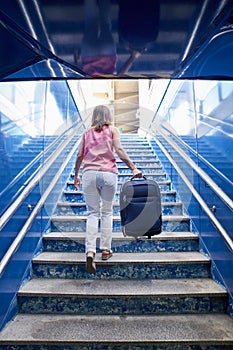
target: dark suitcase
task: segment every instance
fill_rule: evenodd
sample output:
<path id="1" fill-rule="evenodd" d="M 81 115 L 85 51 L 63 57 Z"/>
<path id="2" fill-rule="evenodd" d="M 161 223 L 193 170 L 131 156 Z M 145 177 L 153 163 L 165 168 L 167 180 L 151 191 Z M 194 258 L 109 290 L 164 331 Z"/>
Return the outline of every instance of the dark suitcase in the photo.
<path id="1" fill-rule="evenodd" d="M 121 186 L 120 193 L 120 213 L 123 236 L 131 236 L 136 238 L 142 236 L 146 236 L 149 238 L 154 235 L 161 233 L 162 229 L 161 199 L 160 191 L 158 183 L 154 180 L 146 179 L 146 177 L 142 177 L 141 179 L 136 179 L 132 176 L 131 180 L 127 181 Z"/>

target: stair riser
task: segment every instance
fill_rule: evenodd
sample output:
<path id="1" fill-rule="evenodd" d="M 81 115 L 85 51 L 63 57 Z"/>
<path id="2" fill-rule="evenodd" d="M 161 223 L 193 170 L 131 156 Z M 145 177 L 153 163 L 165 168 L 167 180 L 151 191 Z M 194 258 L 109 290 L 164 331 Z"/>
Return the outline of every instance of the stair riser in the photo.
<path id="1" fill-rule="evenodd" d="M 159 187 L 161 192 L 170 191 L 171 185 L 170 183 L 166 181 L 161 181 L 163 182 L 158 182 Z M 73 181 L 69 182 L 68 182 L 66 186 L 66 191 L 74 191 L 76 195 L 77 193 L 74 187 Z M 120 182 L 119 180 L 117 187 L 117 191 L 119 192 L 124 182 L 122 181 Z M 82 191 L 82 182 L 79 187 L 79 191 Z M 170 193 L 161 193 L 161 196 L 164 196 Z M 173 192 L 173 197 L 175 196 Z M 118 194 L 119 196 L 119 193 Z"/>
<path id="2" fill-rule="evenodd" d="M 145 148 L 151 150 L 151 147 L 147 145 L 149 144 L 147 142 L 135 141 L 132 140 L 132 142 L 128 142 L 128 143 L 121 140 L 121 143 L 124 149 L 124 150 L 128 151 L 126 150 L 136 150 L 141 148 Z"/>
<path id="3" fill-rule="evenodd" d="M 169 191 L 171 186 L 171 184 L 169 182 L 162 180 L 162 182 L 158 182 L 158 183 L 160 190 L 161 191 Z M 67 183 L 66 187 L 66 191 L 74 191 L 74 194 L 78 194 L 77 193 L 74 187 L 73 182 L 69 182 L 71 183 Z M 117 191 L 121 191 L 120 190 L 124 181 L 119 181 L 117 187 Z M 82 181 L 79 187 L 79 191 L 82 191 Z M 161 195 L 162 196 L 163 196 L 170 193 L 163 194 L 162 192 Z M 175 196 L 174 192 L 173 194 L 173 198 Z M 118 194 L 119 196 L 119 193 Z"/>
<path id="4" fill-rule="evenodd" d="M 162 264 L 154 263 L 138 263 L 112 264 L 109 262 L 105 264 L 97 263 L 97 270 L 95 275 L 91 275 L 86 272 L 85 262 L 78 264 L 57 262 L 58 263 L 33 263 L 33 277 L 54 278 L 66 278 L 70 279 L 77 278 L 92 278 L 100 279 L 98 278 L 115 279 L 154 279 L 177 278 L 210 278 L 210 267 L 209 263 L 201 263 L 203 262 L 195 263 L 160 263 Z"/>
<path id="5" fill-rule="evenodd" d="M 139 151 L 141 155 L 141 153 L 150 154 L 154 154 L 153 150 L 150 146 L 146 145 L 148 146 L 143 145 L 145 146 L 139 145 L 134 146 L 132 145 L 122 145 L 124 149 L 128 154 L 129 155 L 138 155 Z"/>
<path id="6" fill-rule="evenodd" d="M 161 166 L 157 165 L 156 166 L 150 167 L 145 167 L 147 166 L 141 167 L 143 166 L 138 166 L 143 173 L 144 176 L 147 176 L 147 174 L 157 174 L 163 172 L 162 170 L 163 168 Z M 132 172 L 129 168 L 121 166 L 120 168 L 118 165 L 118 172 L 120 175 L 123 174 L 128 174 L 132 176 Z"/>
<path id="7" fill-rule="evenodd" d="M 142 166 L 138 166 L 143 173 L 144 176 L 148 177 L 148 175 L 153 175 L 157 176 L 158 174 L 162 174 L 164 173 L 163 168 L 157 165 L 148 169 L 145 165 L 143 168 Z M 126 175 L 130 176 L 131 179 L 133 175 L 131 170 L 129 168 L 121 167 L 118 166 L 118 175 L 120 182 L 123 175 Z M 73 181 L 74 176 L 75 175 L 71 174 L 70 180 Z M 80 178 L 82 177 L 82 173 L 81 171 L 79 172 Z"/>
<path id="8" fill-rule="evenodd" d="M 57 212 L 58 215 L 87 215 L 87 209 L 85 204 L 77 206 L 65 206 L 59 205 Z M 165 215 L 182 215 L 182 206 L 173 205 L 163 205 L 162 208 L 162 214 Z M 120 215 L 120 209 L 119 205 L 117 206 L 113 206 L 113 215 L 117 216 Z"/>
<path id="9" fill-rule="evenodd" d="M 63 313 L 83 315 L 117 315 L 121 314 L 128 315 L 136 315 L 145 314 L 149 315 L 160 314 L 191 314 L 212 312 L 214 313 L 225 312 L 227 305 L 227 301 L 225 297 L 193 296 L 179 296 L 175 297 L 163 296 L 145 296 L 141 297 L 127 296 L 121 296 L 107 297 L 103 295 L 97 296 L 93 295 L 89 297 L 81 296 L 32 296 L 18 296 L 19 313 L 47 313 L 58 314 Z"/>
<path id="10" fill-rule="evenodd" d="M 141 168 L 145 168 L 147 171 L 148 167 L 158 166 L 160 164 L 159 160 L 153 159 L 152 161 L 150 160 L 146 161 L 142 160 L 138 159 L 140 160 L 135 159 L 137 160 L 133 160 L 135 165 L 141 169 Z M 125 167 L 125 163 L 121 161 L 117 160 L 117 162 L 116 163 L 118 168 Z"/>
<path id="11" fill-rule="evenodd" d="M 51 222 L 51 230 L 52 232 L 56 231 L 65 232 L 82 232 L 86 231 L 86 221 L 87 220 L 83 219 L 78 220 L 78 216 L 73 220 L 64 220 L 62 221 L 54 219 Z M 185 221 L 173 221 L 164 221 L 167 219 L 164 219 L 162 223 L 162 231 L 169 232 L 185 232 L 190 231 L 190 224 L 189 220 Z M 122 232 L 122 228 L 121 225 L 120 220 L 113 220 L 113 231 L 116 232 Z"/>
<path id="12" fill-rule="evenodd" d="M 83 194 L 83 193 L 78 192 L 74 191 L 74 187 L 75 186 L 71 185 L 66 189 L 71 192 L 67 192 L 63 193 L 62 200 L 75 203 L 73 202 L 85 202 L 85 200 Z M 169 192 L 165 193 L 161 193 L 161 201 L 164 202 L 174 202 L 176 199 L 176 193 L 174 192 Z M 117 202 L 119 202 L 119 192 L 118 192 L 117 192 L 114 199 Z M 120 184 L 118 187 L 118 191 L 120 190 Z M 82 186 L 80 186 L 80 191 L 82 190 Z"/>
<path id="13" fill-rule="evenodd" d="M 153 156 L 155 160 L 157 157 L 153 150 L 152 151 L 151 147 L 144 147 L 136 146 L 134 147 L 123 147 L 126 152 L 131 159 L 140 154 L 144 155 L 145 156 Z M 119 156 L 118 158 L 116 154 L 116 158 L 119 159 Z"/>
<path id="14" fill-rule="evenodd" d="M 166 174 L 164 173 L 160 170 L 158 170 L 158 173 L 153 174 L 155 175 L 147 174 L 146 173 L 146 178 L 149 179 L 159 182 L 157 181 L 165 181 L 166 179 Z M 128 181 L 132 179 L 132 173 L 127 173 L 129 174 L 118 174 L 118 180 L 119 182 L 123 182 Z M 82 177 L 80 174 L 80 176 L 82 182 Z M 153 172 L 155 172 L 154 170 Z M 139 179 L 138 181 L 140 181 Z"/>
<path id="15" fill-rule="evenodd" d="M 162 169 L 150 169 L 152 170 L 148 170 L 142 174 L 148 179 L 150 179 L 158 182 L 161 181 L 166 181 L 166 176 Z M 119 182 L 123 182 L 131 180 L 133 175 L 132 176 L 132 172 L 129 172 L 125 170 L 124 171 L 119 173 L 118 176 L 118 180 Z M 74 182 L 74 179 L 72 175 L 69 180 L 70 180 L 71 184 Z M 82 182 L 82 175 L 80 172 L 80 179 Z M 139 179 L 138 181 L 140 181 Z"/>
<path id="16" fill-rule="evenodd" d="M 120 240 L 112 240 L 112 248 L 113 252 L 165 252 L 185 252 L 198 251 L 199 245 L 197 240 L 192 239 L 182 240 L 162 240 L 155 243 L 153 240 L 134 241 L 128 242 L 124 239 Z M 43 244 L 43 251 L 60 252 L 85 252 L 85 238 L 81 238 L 76 240 L 72 239 L 65 239 L 65 236 L 63 240 L 57 240 L 44 239 Z M 97 240 L 97 252 L 100 253 L 99 244 L 99 237 Z"/>
<path id="17" fill-rule="evenodd" d="M 142 155 L 137 152 L 135 155 L 131 155 L 131 157 L 134 163 L 135 162 L 148 161 L 153 161 L 153 163 L 156 159 L 156 157 L 152 152 L 151 156 L 150 154 L 146 154 Z M 120 162 L 120 160 L 117 156 L 115 161 Z"/>

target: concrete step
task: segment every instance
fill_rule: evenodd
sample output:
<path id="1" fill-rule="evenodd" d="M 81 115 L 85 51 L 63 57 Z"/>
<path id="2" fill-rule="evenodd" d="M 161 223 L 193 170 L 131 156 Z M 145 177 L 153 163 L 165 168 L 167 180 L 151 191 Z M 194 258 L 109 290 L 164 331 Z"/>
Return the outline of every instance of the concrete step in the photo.
<path id="1" fill-rule="evenodd" d="M 87 217 L 79 215 L 56 215 L 51 217 L 51 231 L 59 231 L 72 232 L 76 231 L 78 232 L 86 230 L 86 223 Z M 190 229 L 190 218 L 186 216 L 182 215 L 178 216 L 172 215 L 163 215 L 162 218 L 162 231 L 174 231 L 172 232 L 189 231 Z M 113 231 L 118 231 L 116 232 L 122 231 L 120 216 L 113 216 Z"/>
<path id="2" fill-rule="evenodd" d="M 156 165 L 144 166 L 137 166 L 143 171 L 143 175 L 147 177 L 149 175 L 154 175 L 163 173 L 163 168 L 161 164 L 156 163 Z M 132 176 L 132 172 L 129 168 L 125 166 L 119 165 L 118 167 L 119 177 L 126 174 L 127 176 L 127 174 Z M 81 168 L 79 172 L 80 178 L 82 175 L 82 169 Z M 74 172 L 72 172 L 71 174 L 71 178 L 72 180 L 74 176 Z"/>
<path id="3" fill-rule="evenodd" d="M 151 166 L 151 167 L 160 165 L 160 160 L 156 158 L 154 158 L 149 160 L 143 159 L 145 160 L 136 159 L 134 158 L 133 160 L 134 164 L 138 167 L 144 167 L 146 168 Z M 118 159 L 116 161 L 117 167 L 120 167 L 125 166 L 125 163 Z"/>
<path id="4" fill-rule="evenodd" d="M 145 174 L 146 178 L 149 179 L 157 181 L 157 182 L 162 181 L 166 181 L 167 177 L 166 173 L 163 173 L 165 172 L 159 170 L 159 172 L 154 174 L 148 173 Z M 118 176 L 119 182 L 123 182 L 128 181 L 132 178 L 132 173 L 130 174 L 120 174 L 119 172 Z M 140 181 L 139 179 L 138 181 Z"/>
<path id="5" fill-rule="evenodd" d="M 156 180 L 160 188 L 161 194 L 161 196 L 164 195 L 168 194 L 168 191 L 170 191 L 171 183 L 171 181 L 166 179 L 164 179 L 157 181 L 157 177 Z M 78 191 L 75 190 L 74 186 L 74 182 L 73 180 L 71 181 L 67 181 L 66 187 L 66 191 L 67 191 L 71 190 L 73 194 L 73 192 L 77 193 Z M 118 181 L 117 189 L 118 191 L 119 192 L 122 185 L 123 185 L 124 181 L 122 181 L 124 179 L 120 179 L 121 181 Z M 82 189 L 82 182 L 80 186 L 79 187 L 81 191 Z M 175 193 L 175 191 L 172 192 Z M 119 193 L 116 194 L 119 195 Z M 167 193 L 164 193 L 165 192 Z"/>
<path id="6" fill-rule="evenodd" d="M 87 212 L 86 203 L 74 203 L 66 201 L 62 201 L 64 202 L 58 202 L 57 205 L 57 215 L 87 215 Z M 183 204 L 180 202 L 163 202 L 162 204 L 161 202 L 162 208 L 162 214 L 165 215 L 182 215 L 183 213 Z M 113 215 L 120 215 L 120 210 L 119 203 L 114 201 L 113 206 Z"/>
<path id="7" fill-rule="evenodd" d="M 30 350 L 38 349 L 43 350 L 60 349 L 79 350 L 83 349 L 94 350 L 136 349 L 151 350 L 189 350 L 193 349 L 210 350 L 232 350 L 233 346 L 233 319 L 226 315 L 222 314 L 160 315 L 137 315 L 133 316 L 129 315 L 116 315 L 112 316 L 108 315 L 50 315 L 38 314 L 34 315 L 26 314 L 19 314 L 0 334 L 0 345 L 1 349 L 13 350 L 31 349 Z"/>
<path id="8" fill-rule="evenodd" d="M 166 252 L 198 251 L 199 245 L 199 238 L 197 235 L 190 232 L 163 232 L 160 234 L 149 239 L 145 237 L 138 239 L 127 237 L 123 237 L 123 234 L 119 232 L 113 232 L 112 249 L 115 252 Z M 43 236 L 43 251 L 61 251 L 85 252 L 85 240 L 86 232 L 52 232 Z M 99 253 L 99 236 L 97 239 L 97 248 Z"/>
<path id="9" fill-rule="evenodd" d="M 147 179 L 151 179 L 157 181 L 166 181 L 166 174 L 162 169 L 162 167 L 157 167 L 155 170 L 155 167 L 152 171 L 148 172 L 150 171 L 143 172 L 143 174 Z M 119 172 L 118 175 L 118 181 L 121 182 L 129 181 L 132 177 L 133 176 L 132 171 L 126 171 L 124 172 Z M 79 176 L 82 181 L 82 173 L 80 173 Z M 73 183 L 72 175 L 71 177 L 72 181 Z M 134 180 L 137 181 L 141 181 L 139 180 Z M 140 166 L 139 168 L 141 168 Z"/>
<path id="10" fill-rule="evenodd" d="M 130 152 L 135 152 L 135 150 L 137 151 L 144 152 L 148 152 L 146 151 L 150 152 L 152 151 L 152 147 L 149 145 L 143 144 L 137 143 L 139 144 L 132 143 L 132 145 L 128 143 L 122 142 L 121 142 L 124 149 L 127 153 Z"/>
<path id="11" fill-rule="evenodd" d="M 82 189 L 82 185 L 80 186 L 80 190 L 77 191 L 74 189 L 73 182 L 67 189 L 63 191 L 61 200 L 62 199 L 63 201 L 76 202 L 85 202 L 85 201 Z M 167 189 L 169 190 L 164 190 L 160 192 L 161 194 L 161 201 L 164 202 L 175 202 L 176 200 L 176 191 Z M 118 190 L 115 195 L 115 201 L 119 201 L 119 197 L 120 193 L 119 192 L 121 185 L 122 184 L 118 184 Z M 164 186 L 165 188 L 169 185 L 167 183 L 163 183 L 165 184 L 160 186 Z"/>
<path id="12" fill-rule="evenodd" d="M 218 313 L 225 312 L 227 308 L 227 292 L 215 282 L 210 279 L 176 279 L 148 280 L 144 281 L 140 280 L 92 280 L 82 279 L 78 280 L 68 279 L 52 279 L 34 278 L 21 288 L 18 294 L 18 302 L 19 312 L 24 313 L 63 313 L 88 315 L 92 314 L 105 315 L 117 315 L 121 314 L 128 315 L 158 314 L 171 314 L 175 313 L 179 314 L 194 313 Z"/>
<path id="13" fill-rule="evenodd" d="M 132 140 L 132 142 L 126 142 L 122 140 L 121 143 L 124 149 L 127 150 L 129 148 L 133 150 L 138 149 L 138 147 L 141 148 L 146 148 L 150 149 L 152 148 L 146 140 L 144 141 L 140 141 Z"/>
<path id="14" fill-rule="evenodd" d="M 134 154 L 136 155 L 131 155 L 132 160 L 133 162 L 150 161 L 155 161 L 156 159 L 156 155 L 153 153 L 149 154 L 145 154 L 141 155 L 141 154 L 137 152 L 137 153 Z M 117 162 L 120 162 L 120 158 L 116 157 L 115 157 Z"/>
<path id="15" fill-rule="evenodd" d="M 156 154 L 155 154 L 153 149 L 150 147 L 143 148 L 138 146 L 134 147 L 136 148 L 125 146 L 125 147 L 123 146 L 125 150 L 129 156 L 131 159 L 131 157 L 133 158 L 134 156 L 138 156 L 139 150 L 140 152 L 140 154 L 145 155 L 154 155 L 156 158 Z"/>
<path id="16" fill-rule="evenodd" d="M 129 253 L 115 253 L 111 259 L 102 262 L 100 253 L 96 255 L 96 263 L 97 269 L 95 275 L 91 275 L 86 272 L 85 263 L 85 254 L 72 252 L 43 252 L 33 259 L 32 265 L 34 277 L 55 278 L 90 278 L 99 279 L 103 278 L 108 279 L 156 279 L 179 278 L 210 278 L 210 259 L 199 252 L 177 252 Z"/>
<path id="17" fill-rule="evenodd" d="M 149 173 L 154 171 L 161 170 L 163 168 L 161 164 L 158 161 L 157 163 L 149 165 L 142 165 L 144 166 L 138 165 L 138 167 L 143 171 L 144 175 L 147 171 Z M 128 167 L 121 163 L 117 165 L 117 166 L 119 173 L 131 173 L 132 175 L 132 172 Z"/>

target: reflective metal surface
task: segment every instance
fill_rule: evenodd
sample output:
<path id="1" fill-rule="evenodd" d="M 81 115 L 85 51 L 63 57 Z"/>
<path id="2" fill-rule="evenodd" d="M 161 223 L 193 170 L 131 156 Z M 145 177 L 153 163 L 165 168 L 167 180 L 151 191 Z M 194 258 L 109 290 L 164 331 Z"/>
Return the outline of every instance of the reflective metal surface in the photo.
<path id="1" fill-rule="evenodd" d="M 21 0 L 2 0 L 0 4 L 0 38 L 3 48 L 0 54 L 0 78 L 23 79 L 19 71 L 26 68 L 23 73 L 24 78 L 36 78 L 35 69 L 40 77 L 50 78 L 59 77 L 85 77 L 100 76 L 107 77 L 111 76 L 152 77 L 192 77 L 200 73 L 189 68 L 188 74 L 183 73 L 198 51 L 203 49 L 211 39 L 223 26 L 232 25 L 231 13 L 233 5 L 233 0 L 214 1 L 210 0 L 103 0 L 33 0 L 29 1 Z M 49 59 L 56 61 L 56 73 L 48 66 L 44 65 L 42 72 L 37 63 Z M 202 69 L 201 75 L 205 74 Z"/>

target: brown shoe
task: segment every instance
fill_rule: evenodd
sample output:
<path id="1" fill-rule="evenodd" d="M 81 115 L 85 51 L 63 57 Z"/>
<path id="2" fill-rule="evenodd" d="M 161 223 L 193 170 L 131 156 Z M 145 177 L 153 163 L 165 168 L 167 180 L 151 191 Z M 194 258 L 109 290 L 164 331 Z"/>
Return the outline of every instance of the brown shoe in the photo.
<path id="1" fill-rule="evenodd" d="M 103 250 L 102 253 L 102 260 L 107 260 L 112 257 L 113 253 L 114 252 L 110 249 L 105 249 L 107 250 Z"/>
<path id="2" fill-rule="evenodd" d="M 93 274 L 96 272 L 96 265 L 94 261 L 95 255 L 95 253 L 93 252 L 88 252 L 86 255 L 86 269 L 88 273 Z"/>

